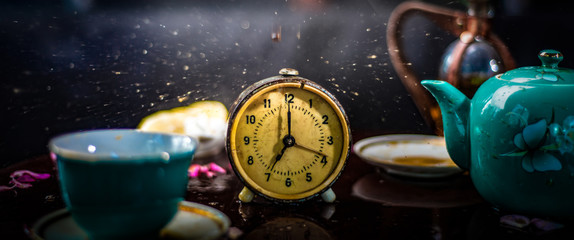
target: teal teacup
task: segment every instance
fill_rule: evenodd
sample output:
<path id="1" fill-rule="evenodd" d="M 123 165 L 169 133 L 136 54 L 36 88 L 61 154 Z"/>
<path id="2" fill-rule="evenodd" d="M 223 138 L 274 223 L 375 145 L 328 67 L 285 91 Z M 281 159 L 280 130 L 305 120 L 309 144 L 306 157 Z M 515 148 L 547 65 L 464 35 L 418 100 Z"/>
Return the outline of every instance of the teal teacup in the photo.
<path id="1" fill-rule="evenodd" d="M 64 200 L 76 223 L 87 232 L 91 239 L 137 239 L 157 237 L 159 232 L 171 219 L 177 211 L 179 202 L 183 200 L 188 180 L 187 171 L 197 147 L 197 141 L 187 136 L 170 134 L 144 132 L 136 130 L 94 130 L 67 134 L 56 137 L 49 142 L 49 149 L 57 159 L 60 182 Z"/>

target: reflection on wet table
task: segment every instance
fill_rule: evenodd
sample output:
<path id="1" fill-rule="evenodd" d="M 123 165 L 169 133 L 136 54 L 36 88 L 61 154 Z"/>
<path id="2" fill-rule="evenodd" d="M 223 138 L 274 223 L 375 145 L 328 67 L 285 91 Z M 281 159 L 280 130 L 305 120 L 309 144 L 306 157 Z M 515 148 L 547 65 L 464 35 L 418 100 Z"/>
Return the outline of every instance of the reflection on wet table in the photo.
<path id="1" fill-rule="evenodd" d="M 237 197 L 243 186 L 231 170 L 227 156 L 223 151 L 214 156 L 194 159 L 194 164 L 205 166 L 214 163 L 224 168 L 227 172 L 213 175 L 201 174 L 189 180 L 186 201 L 212 209 L 225 215 L 230 221 L 229 227 L 220 239 L 380 239 L 384 238 L 399 239 L 479 239 L 503 237 L 507 239 L 565 239 L 573 233 L 568 222 L 549 219 L 545 226 L 538 223 L 540 219 L 498 211 L 482 200 L 473 188 L 468 175 L 463 173 L 443 178 L 423 179 L 390 174 L 365 162 L 353 153 L 344 172 L 332 187 L 338 198 L 334 203 L 325 203 L 319 197 L 300 204 L 277 204 L 260 197 L 255 197 L 252 203 L 243 203 Z M 9 173 L 17 169 L 28 169 L 35 172 L 51 173 L 51 177 L 37 182 L 30 188 L 0 193 L 2 197 L 2 209 L 3 235 L 13 237 L 12 239 L 27 239 L 34 230 L 33 226 L 39 219 L 62 209 L 63 205 L 56 179 L 54 166 L 48 156 L 31 159 L 2 170 L 0 180 L 4 182 Z M 356 138 L 361 139 L 369 135 L 361 134 Z"/>

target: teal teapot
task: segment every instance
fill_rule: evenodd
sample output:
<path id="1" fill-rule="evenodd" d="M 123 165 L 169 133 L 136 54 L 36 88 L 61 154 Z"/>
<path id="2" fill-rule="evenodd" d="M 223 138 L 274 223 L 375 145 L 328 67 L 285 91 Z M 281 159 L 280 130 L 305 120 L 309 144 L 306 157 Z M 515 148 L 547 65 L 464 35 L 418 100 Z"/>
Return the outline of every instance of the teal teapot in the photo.
<path id="1" fill-rule="evenodd" d="M 574 217 L 574 70 L 558 67 L 558 63 L 563 59 L 562 53 L 554 50 L 544 50 L 538 55 L 543 65 L 538 67 L 521 67 L 493 77 L 482 84 L 471 100 L 453 86 L 444 81 L 426 80 L 421 82 L 438 101 L 443 118 L 445 139 L 450 156 L 461 168 L 469 170 L 471 179 L 477 190 L 484 199 L 500 209 L 511 212 L 541 216 Z"/>

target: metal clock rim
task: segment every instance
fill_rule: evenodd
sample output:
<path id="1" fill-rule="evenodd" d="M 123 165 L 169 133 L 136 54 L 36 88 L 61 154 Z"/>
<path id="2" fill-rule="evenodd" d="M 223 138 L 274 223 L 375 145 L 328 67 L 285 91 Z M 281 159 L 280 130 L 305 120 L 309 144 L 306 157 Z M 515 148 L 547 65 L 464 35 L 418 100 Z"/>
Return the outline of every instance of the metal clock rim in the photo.
<path id="1" fill-rule="evenodd" d="M 313 198 L 323 193 L 332 187 L 332 186 L 339 178 L 346 166 L 348 158 L 350 155 L 352 143 L 352 137 L 349 125 L 349 120 L 347 115 L 339 101 L 329 92 L 324 88 L 312 81 L 302 77 L 296 76 L 289 76 L 282 75 L 266 78 L 255 83 L 243 90 L 230 109 L 225 139 L 226 139 L 226 151 L 234 172 L 245 186 L 254 193 L 267 199 L 275 203 L 294 203 L 303 202 Z M 238 170 L 238 166 L 236 166 L 230 144 L 230 136 L 233 129 L 234 121 L 240 109 L 245 105 L 246 101 L 263 90 L 271 86 L 283 83 L 299 83 L 302 89 L 306 85 L 316 89 L 327 96 L 337 108 L 337 113 L 344 122 L 340 120 L 344 132 L 346 132 L 348 146 L 342 149 L 342 153 L 340 158 L 344 160 L 338 171 L 331 181 L 325 185 L 319 185 L 322 189 L 316 193 L 310 195 L 306 197 L 294 199 L 285 199 L 273 197 L 263 193 L 250 184 Z M 333 177 L 329 176 L 326 179 Z"/>

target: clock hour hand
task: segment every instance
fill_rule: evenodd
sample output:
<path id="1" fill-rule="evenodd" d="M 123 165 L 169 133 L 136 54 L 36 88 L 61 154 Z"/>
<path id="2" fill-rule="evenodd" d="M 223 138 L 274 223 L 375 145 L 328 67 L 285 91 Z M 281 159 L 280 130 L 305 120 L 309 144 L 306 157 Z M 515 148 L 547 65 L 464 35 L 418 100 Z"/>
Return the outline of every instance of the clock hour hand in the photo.
<path id="1" fill-rule="evenodd" d="M 283 138 L 283 143 L 284 145 L 280 152 L 276 157 L 274 162 L 270 169 L 271 172 L 278 161 L 280 161 L 286 150 L 288 148 L 296 145 L 295 140 L 292 136 L 288 135 Z"/>
<path id="2" fill-rule="evenodd" d="M 289 146 L 285 145 L 284 146 L 281 151 L 276 157 L 274 162 L 273 163 L 273 164 L 270 169 L 270 171 L 272 171 L 276 163 L 280 160 L 281 160 L 282 157 L 285 151 L 288 147 Z"/>

